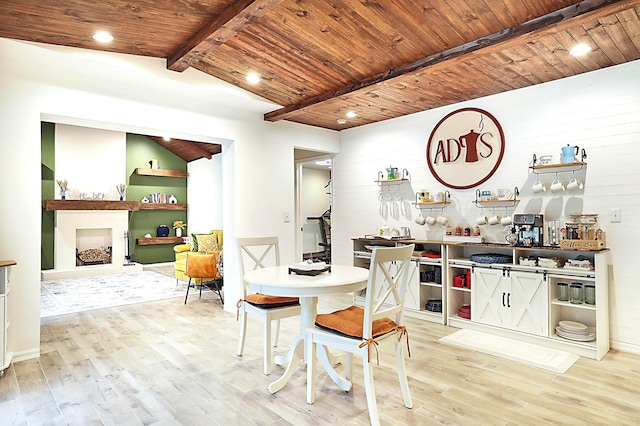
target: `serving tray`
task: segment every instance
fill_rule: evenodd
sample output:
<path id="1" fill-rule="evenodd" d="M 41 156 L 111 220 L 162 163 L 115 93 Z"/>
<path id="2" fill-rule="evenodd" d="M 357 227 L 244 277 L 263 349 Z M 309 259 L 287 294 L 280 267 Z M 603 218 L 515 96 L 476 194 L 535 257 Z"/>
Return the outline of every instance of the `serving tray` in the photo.
<path id="1" fill-rule="evenodd" d="M 328 266 L 322 269 L 311 269 L 307 270 L 292 268 L 290 267 L 288 270 L 289 274 L 294 273 L 300 275 L 302 275 L 315 276 L 327 271 L 331 272 L 331 266 Z"/>

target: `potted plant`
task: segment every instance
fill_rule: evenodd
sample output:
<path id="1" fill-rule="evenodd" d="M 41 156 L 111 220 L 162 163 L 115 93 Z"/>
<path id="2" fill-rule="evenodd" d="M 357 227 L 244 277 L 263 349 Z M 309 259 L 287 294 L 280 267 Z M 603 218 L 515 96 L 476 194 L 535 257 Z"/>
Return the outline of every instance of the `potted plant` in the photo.
<path id="1" fill-rule="evenodd" d="M 179 220 L 173 222 L 173 229 L 174 227 L 176 237 L 181 237 L 183 229 L 187 226 L 183 221 Z"/>

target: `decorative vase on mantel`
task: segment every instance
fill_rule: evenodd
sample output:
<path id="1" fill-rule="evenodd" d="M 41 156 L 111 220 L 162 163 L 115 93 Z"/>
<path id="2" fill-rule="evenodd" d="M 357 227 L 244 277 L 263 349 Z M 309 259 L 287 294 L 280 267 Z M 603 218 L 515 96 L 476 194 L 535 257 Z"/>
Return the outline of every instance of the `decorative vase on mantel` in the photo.
<path id="1" fill-rule="evenodd" d="M 176 237 L 182 237 L 182 228 L 177 228 L 176 227 L 175 232 Z"/>

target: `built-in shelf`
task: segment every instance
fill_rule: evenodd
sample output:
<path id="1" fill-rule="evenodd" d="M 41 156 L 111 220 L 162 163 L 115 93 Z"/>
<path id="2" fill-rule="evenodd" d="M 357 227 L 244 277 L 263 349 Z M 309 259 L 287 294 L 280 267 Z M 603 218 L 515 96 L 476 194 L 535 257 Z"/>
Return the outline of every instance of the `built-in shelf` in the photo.
<path id="1" fill-rule="evenodd" d="M 139 245 L 153 245 L 174 244 L 178 244 L 183 243 L 183 237 L 153 237 L 151 238 L 137 238 L 135 242 Z"/>
<path id="2" fill-rule="evenodd" d="M 185 171 L 175 170 L 152 169 L 148 168 L 136 168 L 133 173 L 138 175 L 155 176 L 171 177 L 180 178 L 187 178 L 189 173 Z"/>
<path id="3" fill-rule="evenodd" d="M 136 201 L 123 201 L 101 200 L 45 200 L 45 211 L 68 210 L 126 210 L 130 211 L 147 210 L 188 210 L 188 204 L 172 203 L 144 203 Z"/>

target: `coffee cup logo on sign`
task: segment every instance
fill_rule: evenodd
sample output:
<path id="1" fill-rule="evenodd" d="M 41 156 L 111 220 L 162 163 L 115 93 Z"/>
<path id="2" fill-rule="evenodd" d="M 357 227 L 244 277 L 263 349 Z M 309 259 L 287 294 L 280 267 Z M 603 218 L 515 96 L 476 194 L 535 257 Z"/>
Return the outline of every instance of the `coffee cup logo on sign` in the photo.
<path id="1" fill-rule="evenodd" d="M 457 189 L 466 189 L 475 187 L 490 178 L 498 168 L 502 160 L 505 148 L 504 135 L 501 127 L 497 120 L 488 112 L 475 108 L 464 108 L 453 112 L 444 117 L 435 127 L 431 134 L 427 145 L 426 156 L 428 166 L 433 176 L 445 186 Z"/>

